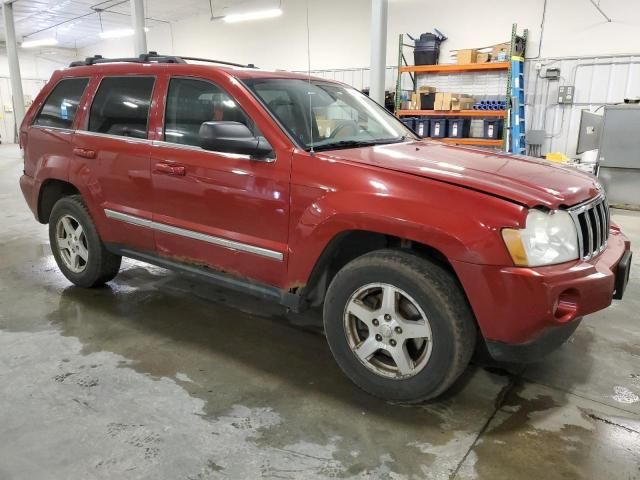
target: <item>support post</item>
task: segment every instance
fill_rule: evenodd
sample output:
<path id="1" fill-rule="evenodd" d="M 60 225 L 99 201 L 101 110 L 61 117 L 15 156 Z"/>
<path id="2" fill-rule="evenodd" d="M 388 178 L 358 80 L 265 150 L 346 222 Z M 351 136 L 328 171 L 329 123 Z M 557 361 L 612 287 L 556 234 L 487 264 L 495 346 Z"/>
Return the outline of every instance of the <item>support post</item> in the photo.
<path id="1" fill-rule="evenodd" d="M 386 53 L 387 41 L 387 30 L 388 0 L 372 0 L 371 33 L 371 54 L 370 77 L 370 98 L 384 106 L 385 94 Z"/>
<path id="2" fill-rule="evenodd" d="M 134 33 L 134 47 L 135 55 L 139 55 L 148 53 L 146 40 L 145 23 L 144 0 L 130 0 Z"/>
<path id="3" fill-rule="evenodd" d="M 3 2 L 2 9 L 4 24 L 8 62 L 12 95 L 15 127 L 15 137 L 18 137 L 18 131 L 25 114 L 25 110 L 24 99 L 18 55 L 13 10 L 13 2 Z"/>

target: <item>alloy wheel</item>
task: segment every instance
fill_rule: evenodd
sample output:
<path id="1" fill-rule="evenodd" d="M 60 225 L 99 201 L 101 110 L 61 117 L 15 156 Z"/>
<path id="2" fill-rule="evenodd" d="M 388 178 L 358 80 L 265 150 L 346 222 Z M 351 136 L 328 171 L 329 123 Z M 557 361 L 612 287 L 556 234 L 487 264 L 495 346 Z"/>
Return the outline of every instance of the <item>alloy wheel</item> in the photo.
<path id="1" fill-rule="evenodd" d="M 61 217 L 56 224 L 56 247 L 65 266 L 74 273 L 80 273 L 84 271 L 87 266 L 89 255 L 88 245 L 84 230 L 76 218 L 68 214 Z"/>
<path id="2" fill-rule="evenodd" d="M 392 285 L 383 283 L 372 283 L 359 288 L 350 296 L 345 309 L 343 321 L 348 344 L 354 354 L 365 367 L 376 374 L 393 379 L 404 379 L 414 376 L 424 369 L 430 359 L 432 348 L 431 328 L 426 315 L 417 302 L 405 291 Z"/>

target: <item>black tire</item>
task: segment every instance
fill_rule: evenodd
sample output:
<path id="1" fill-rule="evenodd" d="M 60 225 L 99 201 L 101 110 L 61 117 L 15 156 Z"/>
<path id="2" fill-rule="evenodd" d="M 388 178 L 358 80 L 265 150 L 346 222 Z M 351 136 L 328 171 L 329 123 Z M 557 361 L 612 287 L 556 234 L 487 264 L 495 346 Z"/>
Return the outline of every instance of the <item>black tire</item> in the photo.
<path id="1" fill-rule="evenodd" d="M 476 323 L 465 296 L 458 282 L 450 272 L 438 265 L 414 254 L 395 250 L 379 250 L 364 255 L 350 262 L 337 273 L 328 289 L 324 305 L 324 326 L 330 348 L 339 366 L 352 381 L 368 393 L 387 400 L 414 403 L 434 398 L 446 391 L 465 370 L 474 350 L 476 338 Z M 430 356 L 421 371 L 408 378 L 389 378 L 372 371 L 364 365 L 349 345 L 348 336 L 343 320 L 345 309 L 351 296 L 364 285 L 381 282 L 401 289 L 410 295 L 424 312 L 430 325 L 432 343 Z"/>
<path id="2" fill-rule="evenodd" d="M 121 257 L 110 252 L 106 249 L 100 238 L 87 208 L 80 195 L 75 195 L 62 198 L 55 203 L 49 219 L 49 238 L 52 251 L 59 268 L 66 278 L 79 287 L 91 288 L 101 286 L 112 279 L 118 274 L 121 263 Z M 66 216 L 71 216 L 82 228 L 88 256 L 82 272 L 75 272 L 66 265 L 59 247 L 57 231 L 59 221 Z"/>

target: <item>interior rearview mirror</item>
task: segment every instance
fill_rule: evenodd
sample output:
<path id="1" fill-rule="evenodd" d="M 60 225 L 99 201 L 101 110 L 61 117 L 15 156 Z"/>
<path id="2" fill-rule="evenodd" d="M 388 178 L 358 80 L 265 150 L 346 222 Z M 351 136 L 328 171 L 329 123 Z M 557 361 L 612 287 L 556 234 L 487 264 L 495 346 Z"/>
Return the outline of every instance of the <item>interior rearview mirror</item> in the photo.
<path id="1" fill-rule="evenodd" d="M 260 136 L 256 137 L 246 125 L 240 122 L 226 121 L 209 121 L 201 124 L 199 131 L 200 143 L 201 148 L 212 151 L 250 155 L 254 158 L 262 160 L 266 159 L 273 150 L 271 146 L 265 138 Z"/>

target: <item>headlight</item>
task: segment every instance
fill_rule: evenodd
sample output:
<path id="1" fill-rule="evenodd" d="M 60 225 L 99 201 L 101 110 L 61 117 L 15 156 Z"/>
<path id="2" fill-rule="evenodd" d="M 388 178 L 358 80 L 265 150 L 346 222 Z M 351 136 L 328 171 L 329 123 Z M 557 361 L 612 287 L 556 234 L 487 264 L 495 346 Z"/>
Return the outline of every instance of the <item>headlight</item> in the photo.
<path id="1" fill-rule="evenodd" d="M 578 258 L 578 240 L 576 226 L 567 211 L 557 210 L 548 213 L 533 209 L 528 212 L 525 229 L 516 229 L 506 228 L 502 230 L 502 235 L 508 250 L 516 266 L 526 266 L 530 267 L 562 263 Z"/>

